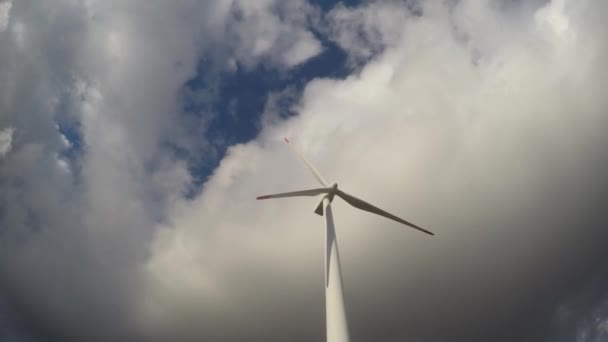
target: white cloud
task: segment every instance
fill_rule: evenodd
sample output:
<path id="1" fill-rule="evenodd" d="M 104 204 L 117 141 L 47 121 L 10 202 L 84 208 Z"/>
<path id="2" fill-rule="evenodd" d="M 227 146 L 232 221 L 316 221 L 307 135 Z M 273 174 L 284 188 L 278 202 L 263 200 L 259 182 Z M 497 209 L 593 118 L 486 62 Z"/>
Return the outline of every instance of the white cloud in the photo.
<path id="1" fill-rule="evenodd" d="M 409 327 L 402 340 L 420 333 L 423 320 L 435 322 L 433 326 L 455 324 L 454 311 L 466 321 L 481 318 L 499 322 L 519 312 L 518 305 L 533 305 L 546 290 L 534 275 L 543 273 L 544 265 L 563 264 L 563 242 L 581 236 L 581 229 L 588 229 L 584 244 L 598 254 L 605 247 L 593 237 L 603 225 L 593 224 L 586 228 L 562 223 L 566 211 L 580 218 L 586 204 L 606 192 L 593 184 L 604 176 L 591 170 L 603 154 L 606 99 L 600 92 L 607 80 L 597 74 L 608 51 L 604 37 L 558 43 L 535 29 L 535 12 L 517 20 L 504 16 L 485 2 L 462 2 L 453 21 L 447 7 L 431 7 L 422 18 L 408 17 L 407 10 L 391 2 L 356 9 L 338 8 L 334 14 L 334 34 L 354 59 L 377 54 L 360 72 L 344 80 L 315 80 L 308 85 L 299 106 L 299 116 L 275 126 L 267 126 L 255 142 L 233 148 L 195 201 L 182 203 L 162 233 L 157 235 L 148 269 L 153 278 L 176 280 L 162 292 L 151 282 L 145 302 L 164 314 L 158 317 L 176 316 L 186 319 L 188 312 L 212 321 L 220 315 L 256 317 L 256 325 L 264 332 L 279 324 L 293 330 L 292 317 L 282 315 L 314 295 L 309 287 L 319 286 L 322 274 L 322 221 L 311 213 L 315 200 L 300 199 L 260 203 L 253 201 L 256 194 L 315 186 L 304 167 L 279 144 L 282 135 L 292 136 L 325 175 L 347 189 L 438 233 L 435 240 L 355 211 L 336 200 L 336 215 L 347 289 L 357 326 L 364 325 L 399 332 L 388 323 L 381 323 L 373 312 L 384 312 L 382 318 Z M 597 30 L 581 15 L 568 26 L 579 38 Z M 574 264 L 584 264 L 591 259 L 579 255 L 555 277 L 563 280 L 576 273 Z M 479 13 L 490 13 L 501 22 L 500 42 L 490 42 L 497 27 Z M 504 292 L 521 292 L 523 304 L 504 303 Z M 194 334 L 214 328 L 192 322 L 188 327 Z M 453 23 L 467 22 L 461 29 L 470 39 L 462 40 Z M 362 28 L 370 38 L 361 40 L 352 26 Z M 594 57 L 580 63 L 580 51 L 592 52 Z M 594 2 L 570 3 L 573 8 L 598 5 Z M 457 331 L 460 337 L 472 332 L 462 325 Z M 452 302 L 449 314 L 436 309 Z M 593 209 L 593 216 L 600 219 L 602 209 Z M 578 200 L 563 198 L 576 192 Z M 228 323 L 215 328 L 225 333 Z M 590 177 L 582 185 L 580 174 Z M 555 5 L 548 3 L 538 14 Z"/>
<path id="2" fill-rule="evenodd" d="M 283 62 L 286 66 L 291 67 L 301 64 L 313 57 L 318 55 L 322 51 L 322 47 L 319 41 L 309 32 L 303 32 L 301 38 L 297 40 L 293 46 L 291 47 L 284 53 Z"/>
<path id="3" fill-rule="evenodd" d="M 603 72 L 607 53 L 603 3 L 590 0 L 547 3 L 541 10 L 505 15 L 486 1 L 466 0 L 449 9 L 438 3 L 425 5 L 422 16 L 413 15 L 399 2 L 372 3 L 359 8 L 338 7 L 328 17 L 331 35 L 362 68 L 344 80 L 319 79 L 309 83 L 297 108 L 299 115 L 284 121 L 268 120 L 256 141 L 232 147 L 196 199 L 183 197 L 192 177 L 187 168 L 164 144 L 178 141 L 192 150 L 205 148 L 204 137 L 190 132 L 191 121 L 181 121 L 178 92 L 195 75 L 201 51 L 220 54 L 231 66 L 267 63 L 276 68 L 291 68 L 321 52 L 319 43 L 307 28 L 320 20 L 318 10 L 306 2 L 181 0 L 165 4 L 142 1 L 89 1 L 84 6 L 70 1 L 19 1 L 10 18 L 24 24 L 22 38 L 0 40 L 0 125 L 18 130 L 20 146 L 0 169 L 1 187 L 0 264 L 6 288 L 34 317 L 76 340 L 306 340 L 319 340 L 323 334 L 322 261 L 322 220 L 312 213 L 314 201 L 303 199 L 258 203 L 254 199 L 259 193 L 309 187 L 315 183 L 302 165 L 278 141 L 287 134 L 326 175 L 344 188 L 438 233 L 434 240 L 335 202 L 349 312 L 355 329 L 371 331 L 363 340 L 376 340 L 380 331 L 407 337 L 429 333 L 428 321 L 466 339 L 468 329 L 491 329 L 465 324 L 480 316 L 490 322 L 508 321 L 546 292 L 540 277 L 549 265 L 560 265 L 551 288 L 557 287 L 606 245 L 592 218 L 605 216 L 592 203 L 601 203 L 605 144 L 607 76 Z M 67 147 L 55 123 L 62 120 L 77 124 L 84 154 L 70 164 L 56 155 Z M 554 39 L 563 29 L 541 30 L 547 10 L 565 18 L 572 40 Z M 564 255 L 570 240 L 585 248 L 586 253 Z M 504 293 L 516 293 L 521 300 L 504 302 Z"/>
<path id="4" fill-rule="evenodd" d="M 548 34 L 550 34 L 562 39 L 575 39 L 571 36 L 575 33 L 571 30 L 568 16 L 565 12 L 565 8 L 566 2 L 563 0 L 555 0 L 537 12 L 535 18 L 540 29 L 544 31 Z"/>
<path id="5" fill-rule="evenodd" d="M 0 1 L 0 33 L 4 32 L 8 26 L 10 18 L 10 14 L 12 6 L 12 1 L 10 0 L 3 0 L 5 1 Z"/>
<path id="6" fill-rule="evenodd" d="M 233 59 L 237 64 L 253 66 L 262 62 L 274 68 L 287 68 L 281 56 L 306 33 L 309 15 L 301 12 L 278 18 L 275 0 L 252 12 L 252 19 L 237 29 L 252 33 L 266 19 L 272 24 L 267 35 L 273 39 L 261 55 L 252 55 L 241 47 L 247 41 L 229 40 L 225 34 L 235 19 L 230 11 L 233 6 L 255 7 L 248 2 L 180 0 L 172 3 L 151 5 L 148 1 L 96 1 L 76 2 L 69 0 L 37 1 L 21 0 L 10 9 L 11 34 L 0 37 L 0 127 L 12 127 L 19 132 L 19 146 L 0 168 L 0 243 L 2 288 L 36 318 L 78 340 L 114 339 L 118 336 L 137 336 L 135 304 L 140 296 L 128 295 L 140 292 L 141 270 L 149 254 L 149 246 L 159 223 L 165 221 L 178 200 L 183 201 L 184 194 L 192 179 L 187 166 L 167 147 L 167 143 L 178 143 L 194 151 L 205 151 L 205 138 L 190 127 L 205 124 L 181 119 L 182 110 L 179 93 L 186 82 L 195 77 L 201 54 L 220 55 L 219 59 Z M 70 143 L 57 129 L 58 123 L 71 129 L 79 136 L 78 156 L 72 161 L 60 156 Z M 5 130 L 1 139 L 3 155 L 10 150 L 12 134 Z M 111 328 L 102 327 L 103 316 L 111 320 Z M 70 280 L 72 291 L 65 291 L 66 278 Z M 81 315 L 80 305 L 92 307 Z"/>
<path id="7" fill-rule="evenodd" d="M 236 57 L 247 67 L 252 67 L 261 62 L 268 61 L 273 65 L 288 69 L 300 64 L 322 52 L 322 45 L 310 32 L 309 27 L 316 24 L 318 20 L 317 9 L 304 0 L 281 2 L 266 0 L 253 2 L 249 1 L 235 1 L 233 5 L 234 14 L 227 22 L 228 37 L 233 37 L 236 43 Z"/>
<path id="8" fill-rule="evenodd" d="M 5 157 L 11 150 L 14 130 L 12 127 L 8 127 L 1 130 L 0 131 L 0 157 Z"/>
<path id="9" fill-rule="evenodd" d="M 391 1 L 374 3 L 370 2 L 360 7 L 350 8 L 339 3 L 328 15 L 328 26 L 329 36 L 342 48 L 348 52 L 352 63 L 358 64 L 367 60 L 375 54 L 380 52 L 398 42 L 403 34 L 408 21 L 413 20 L 412 15 L 406 6 L 402 3 Z"/>

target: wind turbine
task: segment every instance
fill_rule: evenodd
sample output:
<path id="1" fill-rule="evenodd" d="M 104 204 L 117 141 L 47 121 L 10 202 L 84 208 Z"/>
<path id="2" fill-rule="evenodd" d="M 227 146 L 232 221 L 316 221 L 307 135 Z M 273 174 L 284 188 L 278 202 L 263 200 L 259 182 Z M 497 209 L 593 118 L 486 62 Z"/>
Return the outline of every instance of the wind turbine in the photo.
<path id="1" fill-rule="evenodd" d="M 339 189 L 337 183 L 329 183 L 325 180 L 311 163 L 307 161 L 301 153 L 291 145 L 288 139 L 284 138 L 289 147 L 298 155 L 322 186 L 318 188 L 261 196 L 257 197 L 258 200 L 277 198 L 305 196 L 315 196 L 322 195 L 314 211 L 318 215 L 325 216 L 326 229 L 325 252 L 325 274 L 326 324 L 326 337 L 328 342 L 348 342 L 350 339 L 344 304 L 342 278 L 338 248 L 331 206 L 331 202 L 337 196 L 356 208 L 388 218 L 433 236 L 433 233 L 376 207 L 356 197 L 346 193 Z"/>

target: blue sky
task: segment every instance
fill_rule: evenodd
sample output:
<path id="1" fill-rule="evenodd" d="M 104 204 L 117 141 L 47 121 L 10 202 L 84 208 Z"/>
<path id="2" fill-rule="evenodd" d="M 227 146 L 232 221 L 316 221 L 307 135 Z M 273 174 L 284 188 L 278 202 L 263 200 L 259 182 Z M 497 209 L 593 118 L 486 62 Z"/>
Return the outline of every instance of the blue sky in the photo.
<path id="1" fill-rule="evenodd" d="M 215 95 L 210 99 L 205 99 L 203 103 L 197 103 L 196 99 L 185 98 L 184 109 L 190 115 L 200 115 L 200 112 L 211 111 L 216 113 L 206 129 L 207 137 L 213 141 L 214 153 L 202 159 L 196 159 L 191 162 L 191 169 L 197 179 L 196 188 L 200 186 L 217 166 L 228 146 L 247 142 L 255 138 L 261 128 L 261 118 L 271 94 L 282 95 L 277 103 L 280 117 L 287 118 L 296 114 L 292 109 L 306 84 L 316 78 L 328 78 L 343 79 L 351 70 L 348 65 L 346 53 L 320 33 L 315 31 L 316 37 L 323 43 L 323 52 L 291 70 L 282 70 L 263 64 L 251 69 L 238 65 L 235 70 L 224 71 L 218 76 L 208 77 L 207 70 L 216 62 L 205 57 L 199 63 L 197 76 L 185 83 L 186 92 L 193 93 L 208 89 Z M 319 1 L 318 4 L 325 10 L 329 10 L 333 4 L 327 1 Z M 345 2 L 350 6 L 356 5 L 356 1 Z M 199 191 L 193 188 L 193 192 Z"/>

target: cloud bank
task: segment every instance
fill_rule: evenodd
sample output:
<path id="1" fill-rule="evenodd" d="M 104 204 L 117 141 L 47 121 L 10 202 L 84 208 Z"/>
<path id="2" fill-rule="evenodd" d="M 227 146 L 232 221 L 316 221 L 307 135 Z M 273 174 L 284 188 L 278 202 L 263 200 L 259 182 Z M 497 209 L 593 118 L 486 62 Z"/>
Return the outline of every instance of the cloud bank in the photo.
<path id="1" fill-rule="evenodd" d="M 483 341 L 544 340 L 551 338 L 567 299 L 596 277 L 606 257 L 603 212 L 607 196 L 605 138 L 608 76 L 603 65 L 608 56 L 607 3 L 592 0 L 527 3 L 498 1 L 414 2 L 383 1 L 348 7 L 338 4 L 326 14 L 307 2 L 179 1 L 168 3 L 136 1 L 55 1 L 40 4 L 32 1 L 13 2 L 4 32 L 0 32 L 0 150 L 0 266 L 1 288 L 39 339 L 66 341 L 324 340 L 322 220 L 311 212 L 315 203 L 304 199 L 259 203 L 252 200 L 261 193 L 310 187 L 315 181 L 278 140 L 289 135 L 325 175 L 343 188 L 437 233 L 433 239 L 335 202 L 336 227 L 342 255 L 347 310 L 353 336 L 362 341 Z M 211 56 L 242 68 L 272 67 L 285 73 L 324 51 L 318 33 L 347 51 L 353 72 L 344 79 L 315 79 L 307 85 L 294 109 L 298 116 L 262 123 L 257 139 L 231 148 L 195 198 L 186 195 L 194 177 L 182 152 L 206 154 L 205 122 L 219 112 L 190 117 L 179 99 L 185 83 L 197 75 L 201 59 Z"/>

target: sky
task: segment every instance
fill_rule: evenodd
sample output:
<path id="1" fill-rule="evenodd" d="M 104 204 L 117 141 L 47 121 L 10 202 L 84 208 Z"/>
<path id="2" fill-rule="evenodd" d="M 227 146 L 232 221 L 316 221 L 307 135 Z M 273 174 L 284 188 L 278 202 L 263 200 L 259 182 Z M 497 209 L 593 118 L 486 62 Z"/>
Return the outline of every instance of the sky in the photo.
<path id="1" fill-rule="evenodd" d="M 315 187 L 315 179 L 281 141 L 287 136 L 329 180 L 339 182 L 340 188 L 436 233 L 432 238 L 381 218 L 357 211 L 337 199 L 333 204 L 342 265 L 346 309 L 353 341 L 505 341 L 594 342 L 608 340 L 608 232 L 604 219 L 607 200 L 608 86 L 608 3 L 602 0 L 381 0 L 377 1 L 265 0 L 0 0 L 0 340 L 22 342 L 105 341 L 324 341 L 323 219 L 313 213 L 316 200 L 308 198 L 255 202 L 256 195 Z"/>

